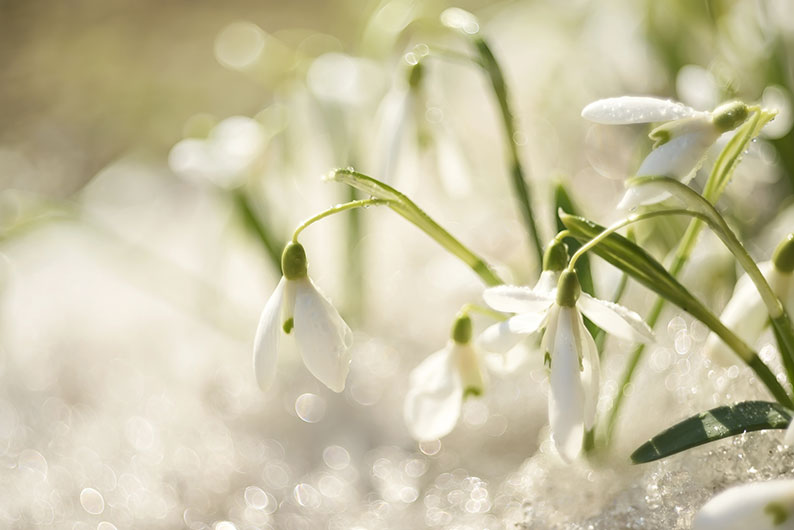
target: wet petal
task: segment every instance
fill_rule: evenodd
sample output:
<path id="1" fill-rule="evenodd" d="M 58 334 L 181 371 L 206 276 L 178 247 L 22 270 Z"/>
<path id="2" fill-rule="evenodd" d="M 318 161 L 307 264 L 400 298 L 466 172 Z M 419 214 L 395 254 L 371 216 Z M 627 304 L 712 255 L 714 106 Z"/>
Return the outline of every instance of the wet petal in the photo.
<path id="1" fill-rule="evenodd" d="M 696 515 L 693 522 L 692 530 L 782 530 L 794 528 L 794 480 L 774 480 L 768 482 L 745 484 L 725 490 L 707 502 Z"/>
<path id="2" fill-rule="evenodd" d="M 351 360 L 352 332 L 328 299 L 319 292 L 310 279 L 295 280 L 295 289 L 294 330 L 296 343 L 308 370 L 319 380 L 335 392 L 343 391 Z"/>
<path id="3" fill-rule="evenodd" d="M 429 356 L 413 370 L 410 376 L 410 387 L 404 403 L 404 419 L 413 437 L 419 441 L 430 441 L 438 439 L 452 431 L 460 415 L 463 398 L 463 389 L 454 364 L 455 360 L 452 354 L 452 343 L 443 349 Z"/>
<path id="4" fill-rule="evenodd" d="M 490 371 L 500 375 L 507 375 L 513 373 L 529 359 L 529 353 L 526 347 L 521 344 L 503 353 L 493 353 L 485 356 L 485 363 Z"/>
<path id="5" fill-rule="evenodd" d="M 745 273 L 737 282 L 733 294 L 720 315 L 720 320 L 740 338 L 750 346 L 757 341 L 767 324 L 769 317 L 765 306 L 752 281 Z M 705 353 L 714 360 L 723 365 L 736 364 L 738 358 L 731 348 L 724 343 L 713 331 L 709 336 L 704 347 Z M 767 262 L 758 265 L 765 277 L 770 278 L 771 263 Z"/>
<path id="6" fill-rule="evenodd" d="M 485 329 L 477 340 L 478 345 L 487 352 L 504 353 L 515 347 L 526 335 L 513 332 L 510 328 L 509 319 L 492 325 Z"/>
<path id="7" fill-rule="evenodd" d="M 581 451 L 584 428 L 584 396 L 580 374 L 579 353 L 574 332 L 574 326 L 578 325 L 576 310 L 570 307 L 560 307 L 556 331 L 551 352 L 552 361 L 550 378 L 549 413 L 549 421 L 556 448 L 564 460 L 570 461 L 576 458 Z"/>
<path id="8" fill-rule="evenodd" d="M 635 176 L 665 176 L 680 179 L 688 176 L 702 161 L 711 145 L 716 141 L 720 134 L 710 123 L 709 127 L 691 131 L 676 137 L 656 148 L 647 156 L 637 171 Z"/>
<path id="9" fill-rule="evenodd" d="M 490 307 L 499 311 L 517 313 L 525 313 L 543 311 L 547 309 L 553 302 L 554 298 L 548 293 L 539 292 L 530 288 L 515 286 L 504 285 L 486 289 L 483 294 L 483 298 Z"/>
<path id="10" fill-rule="evenodd" d="M 577 327 L 575 328 L 577 339 L 582 355 L 582 367 L 581 378 L 584 395 L 584 428 L 589 430 L 593 428 L 595 419 L 599 395 L 600 381 L 600 361 L 597 348 L 592 336 L 584 325 L 581 315 L 577 313 Z"/>
<path id="11" fill-rule="evenodd" d="M 695 110 L 680 103 L 669 100 L 650 97 L 624 96 L 599 100 L 589 104 L 582 110 L 581 116 L 590 121 L 603 124 L 618 124 L 647 123 L 674 120 L 699 114 Z"/>
<path id="12" fill-rule="evenodd" d="M 618 304 L 594 298 L 583 292 L 577 302 L 577 307 L 585 316 L 607 332 L 624 339 L 646 342 L 654 340 L 653 333 L 638 314 Z"/>
<path id="13" fill-rule="evenodd" d="M 283 276 L 263 309 L 255 336 L 253 362 L 255 374 L 259 386 L 264 392 L 268 389 L 274 380 L 280 340 L 283 325 L 282 318 L 282 305 L 285 288 L 286 280 Z"/>

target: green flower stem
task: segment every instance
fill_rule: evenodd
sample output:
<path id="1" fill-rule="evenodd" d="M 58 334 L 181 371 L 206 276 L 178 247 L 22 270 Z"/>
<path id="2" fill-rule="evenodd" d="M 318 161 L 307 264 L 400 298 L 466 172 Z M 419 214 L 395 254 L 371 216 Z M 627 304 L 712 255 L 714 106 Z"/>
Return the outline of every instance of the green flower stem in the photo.
<path id="1" fill-rule="evenodd" d="M 387 199 L 370 198 L 368 199 L 361 199 L 339 204 L 321 212 L 303 221 L 294 231 L 292 238 L 292 243 L 298 243 L 298 238 L 301 232 L 316 222 L 322 219 L 338 213 L 358 208 L 373 206 L 390 205 L 391 201 Z"/>
<path id="2" fill-rule="evenodd" d="M 530 247 L 534 249 L 538 264 L 542 264 L 543 252 L 542 243 L 537 228 L 531 204 L 531 193 L 519 156 L 515 138 L 517 133 L 513 115 L 510 108 L 507 86 L 499 64 L 486 41 L 479 34 L 471 37 L 481 59 L 480 66 L 484 69 L 488 76 L 499 105 L 511 162 L 511 175 L 514 194 L 518 202 L 530 240 Z"/>
<path id="3" fill-rule="evenodd" d="M 504 283 L 485 260 L 475 254 L 436 222 L 412 201 L 396 189 L 373 178 L 350 169 L 338 169 L 331 172 L 326 179 L 343 183 L 358 189 L 380 200 L 394 211 L 416 226 L 471 268 L 483 281 L 487 285 L 491 286 L 500 285 Z"/>
<path id="4" fill-rule="evenodd" d="M 260 218 L 256 213 L 249 196 L 243 189 L 237 188 L 230 192 L 236 208 L 241 216 L 243 221 L 257 236 L 268 257 L 277 270 L 280 270 L 281 264 L 281 254 L 283 246 L 270 231 L 267 225 L 262 222 Z"/>

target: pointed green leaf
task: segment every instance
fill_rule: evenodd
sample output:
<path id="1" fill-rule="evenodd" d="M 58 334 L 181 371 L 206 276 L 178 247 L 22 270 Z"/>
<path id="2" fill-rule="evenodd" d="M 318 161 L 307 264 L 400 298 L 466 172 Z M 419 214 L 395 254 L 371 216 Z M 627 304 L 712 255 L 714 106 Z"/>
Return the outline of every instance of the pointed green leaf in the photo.
<path id="1" fill-rule="evenodd" d="M 555 212 L 563 211 L 572 215 L 579 215 L 579 210 L 574 204 L 566 188 L 562 182 L 558 182 L 555 186 L 554 193 Z M 584 255 L 577 261 L 576 268 L 582 290 L 592 296 L 596 297 L 588 255 Z M 568 246 L 570 254 L 574 253 L 581 247 L 581 243 L 572 236 L 565 241 Z M 562 231 L 565 227 L 557 214 L 556 221 L 557 232 Z"/>
<path id="2" fill-rule="evenodd" d="M 755 401 L 747 401 L 728 406 L 715 408 L 687 419 L 658 434 L 635 450 L 631 457 L 632 463 L 648 463 L 678 453 L 693 447 L 746 432 L 768 429 L 786 429 L 791 421 L 793 411 L 773 402 Z"/>

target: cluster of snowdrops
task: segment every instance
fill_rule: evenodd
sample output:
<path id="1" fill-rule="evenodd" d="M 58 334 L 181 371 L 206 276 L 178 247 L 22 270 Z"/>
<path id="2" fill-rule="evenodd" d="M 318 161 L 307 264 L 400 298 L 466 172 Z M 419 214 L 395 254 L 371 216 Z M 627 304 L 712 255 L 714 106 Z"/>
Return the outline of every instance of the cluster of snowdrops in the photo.
<path id="1" fill-rule="evenodd" d="M 487 307 L 467 303 L 455 317 L 448 343 L 412 370 L 403 413 L 410 432 L 419 441 L 437 440 L 454 430 L 464 399 L 484 392 L 483 352 L 505 353 L 518 346 L 527 347 L 544 357 L 549 379 L 548 421 L 558 455 L 567 462 L 583 457 L 595 426 L 599 386 L 599 347 L 583 316 L 604 333 L 643 343 L 654 341 L 651 327 L 635 312 L 613 301 L 600 300 L 582 291 L 576 263 L 591 250 L 658 293 L 661 304 L 666 300 L 684 307 L 712 329 L 705 348 L 715 357 L 751 365 L 777 402 L 751 402 L 723 407 L 721 412 L 734 415 L 722 433 L 706 435 L 698 444 L 750 430 L 789 427 L 792 414 L 791 389 L 786 390 L 750 347 L 770 321 L 774 327 L 785 366 L 791 376 L 794 335 L 785 304 L 793 299 L 794 233 L 783 239 L 770 261 L 756 265 L 712 205 L 721 192 L 749 142 L 775 114 L 740 102 L 729 102 L 710 112 L 699 112 L 676 102 L 648 97 L 619 97 L 592 102 L 581 113 L 586 120 L 608 124 L 664 122 L 649 134 L 656 144 L 630 181 L 619 207 L 632 213 L 607 229 L 572 214 L 558 213 L 566 227 L 545 248 L 542 273 L 533 287 L 504 285 L 492 269 L 395 188 L 351 169 L 334 170 L 327 178 L 363 190 L 370 197 L 335 206 L 300 224 L 282 253 L 282 278 L 263 310 L 255 340 L 254 367 L 258 383 L 264 390 L 274 381 L 277 357 L 284 341 L 293 340 L 308 370 L 332 391 L 342 392 L 349 369 L 353 334 L 338 312 L 308 277 L 307 255 L 297 236 L 309 225 L 330 215 L 365 206 L 386 206 L 416 225 L 465 262 L 489 285 L 481 295 Z M 734 295 L 719 318 L 691 304 L 691 294 L 660 264 L 617 231 L 636 222 L 662 215 L 685 215 L 693 218 L 685 240 L 694 240 L 700 227 L 707 224 L 728 246 L 748 273 L 737 284 Z M 794 511 L 794 481 L 780 480 L 734 487 L 715 497 L 700 510 L 694 528 L 779 528 Z M 637 463 L 661 458 L 692 446 L 676 446 L 676 436 L 683 435 L 688 423 L 682 422 L 638 449 L 632 456 Z M 686 184 L 720 136 L 727 133 L 731 134 L 701 195 Z M 480 312 L 493 322 L 477 337 L 473 337 L 471 312 Z M 760 407 L 767 412 L 763 421 L 746 408 Z M 576 252 L 570 251 L 565 239 L 579 241 Z M 787 428 L 785 442 L 794 442 L 794 430 Z M 708 412 L 688 422 L 707 422 Z"/>

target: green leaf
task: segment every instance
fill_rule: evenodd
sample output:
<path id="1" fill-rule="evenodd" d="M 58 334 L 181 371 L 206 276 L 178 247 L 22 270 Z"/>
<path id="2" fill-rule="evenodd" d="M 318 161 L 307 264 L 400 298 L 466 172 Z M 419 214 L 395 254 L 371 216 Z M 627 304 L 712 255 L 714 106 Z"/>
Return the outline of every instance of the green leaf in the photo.
<path id="1" fill-rule="evenodd" d="M 707 324 L 717 318 L 704 306 L 655 259 L 643 249 L 619 234 L 612 233 L 592 249 L 596 254 L 658 294 L 677 305 L 697 318 Z M 581 217 L 560 213 L 560 220 L 573 236 L 583 242 L 589 241 L 605 230 L 606 228 Z"/>
<path id="2" fill-rule="evenodd" d="M 558 182 L 555 186 L 554 191 L 554 195 L 555 213 L 561 210 L 566 213 L 574 215 L 579 215 L 579 210 L 574 204 L 566 188 L 562 182 Z M 576 268 L 582 290 L 592 296 L 596 297 L 590 264 L 588 256 L 584 255 L 577 261 Z M 581 243 L 573 237 L 568 237 L 565 242 L 568 246 L 570 255 L 574 253 L 581 247 Z M 558 232 L 565 228 L 558 214 L 556 220 L 556 227 Z"/>
<path id="3" fill-rule="evenodd" d="M 747 432 L 768 429 L 786 429 L 791 421 L 794 411 L 772 402 L 758 401 L 747 401 L 728 406 L 718 407 L 689 418 L 656 435 L 633 452 L 631 456 L 632 463 L 646 463 L 660 459 L 706 443 Z"/>

